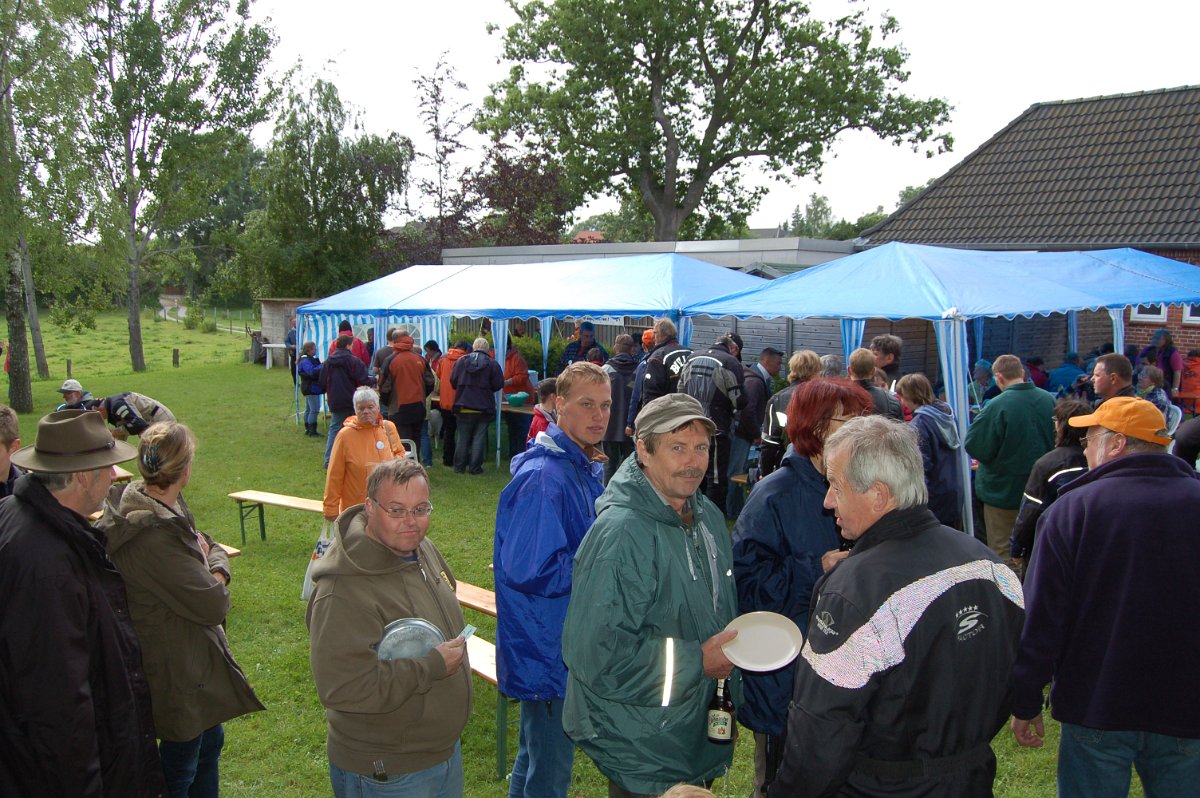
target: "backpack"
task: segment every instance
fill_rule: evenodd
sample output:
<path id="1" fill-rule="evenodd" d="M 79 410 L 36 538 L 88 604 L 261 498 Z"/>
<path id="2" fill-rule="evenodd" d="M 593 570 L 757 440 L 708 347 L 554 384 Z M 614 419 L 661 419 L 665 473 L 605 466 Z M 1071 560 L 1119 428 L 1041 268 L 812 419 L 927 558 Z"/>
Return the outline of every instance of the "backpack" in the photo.
<path id="1" fill-rule="evenodd" d="M 699 401 L 706 416 L 712 417 L 711 409 L 713 401 L 718 392 L 729 400 L 730 404 L 735 407 L 741 390 L 737 383 L 737 378 L 717 358 L 710 355 L 694 355 L 686 361 L 679 375 L 677 392 L 688 394 Z"/>
<path id="2" fill-rule="evenodd" d="M 394 390 L 394 377 L 390 370 L 390 365 L 397 351 L 393 348 L 391 352 L 382 359 L 380 366 L 378 388 L 379 397 L 381 406 L 386 407 L 390 406 L 391 402 L 391 397 Z"/>

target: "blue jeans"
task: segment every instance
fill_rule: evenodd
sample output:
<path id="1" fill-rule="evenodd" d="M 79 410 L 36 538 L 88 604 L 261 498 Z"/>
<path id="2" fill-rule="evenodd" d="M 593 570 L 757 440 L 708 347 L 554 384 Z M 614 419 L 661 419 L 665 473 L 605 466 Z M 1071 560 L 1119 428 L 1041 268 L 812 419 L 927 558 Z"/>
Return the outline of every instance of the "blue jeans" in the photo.
<path id="1" fill-rule="evenodd" d="M 508 437 L 508 455 L 510 459 L 515 456 L 525 451 L 528 434 L 533 417 L 525 413 L 502 412 L 502 418 L 506 426 Z"/>
<path id="2" fill-rule="evenodd" d="M 726 476 L 731 479 L 727 480 L 726 493 L 726 516 L 732 520 L 736 520 L 741 511 L 744 504 L 744 497 L 743 486 L 732 482 L 731 477 L 746 473 L 746 464 L 752 443 L 734 434 L 731 441 L 729 463 Z"/>
<path id="3" fill-rule="evenodd" d="M 380 781 L 371 776 L 366 776 L 344 771 L 331 763 L 329 767 L 331 784 L 335 798 L 462 798 L 464 783 L 460 742 L 456 742 L 453 753 L 446 761 L 421 771 L 404 774 L 390 775 L 386 781 Z"/>
<path id="4" fill-rule="evenodd" d="M 181 742 L 161 740 L 159 744 L 160 757 L 169 795 L 173 798 L 216 798 L 219 794 L 219 782 L 218 763 L 224 739 L 223 728 L 219 723 L 192 740 Z"/>
<path id="5" fill-rule="evenodd" d="M 335 411 L 331 410 L 331 416 L 327 439 L 327 445 L 324 457 L 324 468 L 328 467 L 329 461 L 334 440 L 346 420 L 355 414 L 353 411 Z"/>
<path id="6" fill-rule="evenodd" d="M 1131 781 L 1131 766 L 1137 769 L 1147 798 L 1171 798 L 1195 795 L 1200 783 L 1200 739 L 1182 738 L 1145 732 L 1127 731 L 1103 731 L 1063 722 L 1060 741 L 1058 768 L 1058 793 L 1061 798 L 1104 798 L 1128 795 Z"/>
<path id="7" fill-rule="evenodd" d="M 565 798 L 570 787 L 575 747 L 573 742 L 563 730 L 562 717 L 564 700 L 558 698 L 548 701 L 521 700 L 518 750 L 510 779 L 509 798 Z"/>
<path id="8" fill-rule="evenodd" d="M 457 412 L 457 437 L 453 468 L 458 474 L 468 470 L 471 474 L 483 474 L 482 466 L 488 432 L 492 414 L 488 413 L 467 413 Z"/>
<path id="9" fill-rule="evenodd" d="M 307 425 L 311 424 L 313 425 L 317 424 L 319 416 L 321 400 L 321 395 L 317 394 L 305 395 L 305 400 L 304 423 Z"/>
<path id="10" fill-rule="evenodd" d="M 421 464 L 427 467 L 432 466 L 432 450 L 428 419 L 421 423 L 419 442 L 419 457 Z"/>

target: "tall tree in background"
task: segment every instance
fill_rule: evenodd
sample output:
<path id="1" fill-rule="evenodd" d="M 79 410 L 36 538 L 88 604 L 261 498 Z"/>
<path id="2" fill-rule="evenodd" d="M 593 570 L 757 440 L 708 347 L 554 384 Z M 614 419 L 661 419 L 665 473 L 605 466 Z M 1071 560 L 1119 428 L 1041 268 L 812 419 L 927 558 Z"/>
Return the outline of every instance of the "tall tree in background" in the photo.
<path id="1" fill-rule="evenodd" d="M 416 154 L 417 160 L 432 167 L 433 177 L 422 176 L 415 181 L 417 189 L 433 207 L 433 216 L 425 222 L 425 230 L 433 236 L 431 244 L 438 252 L 437 263 L 441 262 L 441 249 L 462 245 L 468 233 L 474 203 L 468 195 L 467 170 L 456 165 L 455 161 L 466 148 L 461 138 L 471 125 L 472 110 L 468 103 L 460 102 L 456 97 L 467 90 L 467 85 L 457 78 L 454 67 L 447 62 L 447 53 L 442 53 L 431 72 L 420 74 L 413 82 L 418 102 L 418 115 L 424 126 L 424 133 L 432 141 L 432 152 Z"/>
<path id="2" fill-rule="evenodd" d="M 564 231 L 576 202 L 565 188 L 560 171 L 543 155 L 530 152 L 519 154 L 502 143 L 492 147 L 480 169 L 469 176 L 467 184 L 482 210 L 475 237 L 477 246 L 517 246 L 561 243 Z"/>
<path id="3" fill-rule="evenodd" d="M 56 196 L 50 186 L 63 186 L 63 176 L 79 168 L 77 164 L 55 158 L 74 133 L 79 115 L 79 102 L 87 91 L 66 31 L 82 15 L 83 3 L 70 0 L 0 0 L 0 256 L 6 265 L 4 293 L 9 352 L 9 404 L 22 413 L 33 410 L 26 327 L 28 317 L 40 377 L 50 376 L 41 337 L 31 263 L 30 239 L 38 220 L 46 221 L 52 211 L 57 211 L 68 225 L 78 217 L 78 197 L 61 192 Z"/>
<path id="4" fill-rule="evenodd" d="M 142 274 L 156 237 L 183 224 L 227 181 L 226 173 L 238 163 L 226 156 L 242 135 L 267 117 L 270 89 L 263 86 L 262 75 L 274 40 L 267 28 L 249 21 L 248 1 L 240 0 L 233 9 L 227 0 L 191 0 L 157 3 L 152 0 L 94 0 L 82 34 L 96 87 L 86 118 L 84 143 L 97 173 L 96 187 L 103 212 L 99 224 L 109 231 L 120 231 L 128 269 L 128 321 L 130 361 L 135 372 L 145 370 L 140 324 Z"/>
<path id="5" fill-rule="evenodd" d="M 655 240 L 676 240 L 686 219 L 705 203 L 717 200 L 714 186 L 740 215 L 752 210 L 754 198 L 740 191 L 735 176 L 748 159 L 761 158 L 772 169 L 803 175 L 819 171 L 827 146 L 843 130 L 868 129 L 894 142 L 947 148 L 951 138 L 937 131 L 949 118 L 945 101 L 915 99 L 898 91 L 907 77 L 905 50 L 879 43 L 899 28 L 894 18 L 885 15 L 878 27 L 868 24 L 864 10 L 827 22 L 814 20 L 799 0 L 658 0 L 559 0 L 552 2 L 508 0 L 520 20 L 505 32 L 504 53 L 516 66 L 486 101 L 481 127 L 496 134 L 532 135 L 561 161 L 573 187 L 585 195 L 635 193 L 653 217 Z"/>
<path id="6" fill-rule="evenodd" d="M 346 109 L 334 84 L 317 79 L 307 91 L 291 91 L 281 114 L 259 178 L 265 207 L 248 215 L 244 232 L 239 238 L 237 254 L 221 277 L 222 291 L 245 290 L 280 295 L 328 295 L 380 275 L 370 254 L 383 231 L 383 217 L 400 203 L 408 178 L 414 150 L 408 138 L 395 133 L 383 137 L 370 134 L 346 135 L 361 128 L 358 117 Z"/>

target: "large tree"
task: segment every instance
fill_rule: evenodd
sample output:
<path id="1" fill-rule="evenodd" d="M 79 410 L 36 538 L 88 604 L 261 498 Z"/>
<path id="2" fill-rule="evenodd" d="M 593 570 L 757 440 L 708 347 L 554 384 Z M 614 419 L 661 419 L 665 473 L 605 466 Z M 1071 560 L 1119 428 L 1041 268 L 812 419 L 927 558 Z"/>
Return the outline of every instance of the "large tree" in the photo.
<path id="1" fill-rule="evenodd" d="M 701 206 L 724 200 L 743 216 L 755 199 L 739 190 L 738 171 L 749 159 L 761 158 L 770 169 L 802 175 L 819 171 L 828 145 L 844 130 L 868 129 L 889 140 L 938 149 L 949 147 L 950 138 L 938 130 L 949 118 L 944 100 L 912 98 L 899 91 L 907 76 L 905 50 L 884 43 L 899 27 L 889 15 L 873 26 L 862 10 L 828 22 L 812 19 L 805 4 L 790 0 L 563 0 L 555 2 L 507 0 L 520 19 L 505 32 L 504 53 L 516 66 L 486 101 L 481 128 L 499 134 L 531 135 L 559 159 L 575 187 L 585 194 L 633 192 L 653 216 L 655 240 L 676 240 L 684 221 Z"/>
<path id="2" fill-rule="evenodd" d="M 237 274 L 221 276 L 224 292 L 240 286 L 258 293 L 294 296 L 327 295 L 380 275 L 371 253 L 384 229 L 383 218 L 398 207 L 406 185 L 413 154 L 412 142 L 400 135 L 351 134 L 362 126 L 357 116 L 343 105 L 335 85 L 318 79 L 306 90 L 291 91 L 280 117 L 259 180 L 265 207 L 249 214 L 231 267 Z"/>
<path id="3" fill-rule="evenodd" d="M 227 172 L 238 167 L 240 159 L 227 157 L 248 130 L 267 118 L 270 90 L 261 79 L 274 39 L 266 28 L 249 20 L 249 1 L 207 0 L 93 0 L 82 35 L 96 88 L 87 112 L 84 144 L 96 169 L 100 226 L 121 235 L 128 269 L 128 320 L 130 357 L 134 371 L 145 370 L 140 326 L 142 269 L 155 250 L 154 241 L 165 232 L 177 229 L 227 182 Z"/>

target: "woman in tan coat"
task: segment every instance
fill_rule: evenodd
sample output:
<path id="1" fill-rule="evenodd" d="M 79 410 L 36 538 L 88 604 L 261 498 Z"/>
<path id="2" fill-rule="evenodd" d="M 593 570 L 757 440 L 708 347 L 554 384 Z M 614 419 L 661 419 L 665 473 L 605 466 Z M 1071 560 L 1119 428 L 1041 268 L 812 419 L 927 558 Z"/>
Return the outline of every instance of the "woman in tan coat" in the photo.
<path id="1" fill-rule="evenodd" d="M 115 485 L 109 493 L 99 525 L 107 532 L 107 552 L 125 581 L 133 624 L 140 640 L 164 772 L 171 796 L 218 796 L 218 761 L 223 743 L 222 722 L 263 708 L 230 652 L 223 627 L 230 604 L 228 555 L 211 537 L 196 530 L 195 522 L 181 493 L 190 478 L 196 440 L 189 428 L 174 422 L 153 424 L 141 434 L 137 464 L 144 479 L 127 485 Z"/>

